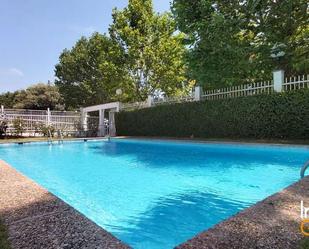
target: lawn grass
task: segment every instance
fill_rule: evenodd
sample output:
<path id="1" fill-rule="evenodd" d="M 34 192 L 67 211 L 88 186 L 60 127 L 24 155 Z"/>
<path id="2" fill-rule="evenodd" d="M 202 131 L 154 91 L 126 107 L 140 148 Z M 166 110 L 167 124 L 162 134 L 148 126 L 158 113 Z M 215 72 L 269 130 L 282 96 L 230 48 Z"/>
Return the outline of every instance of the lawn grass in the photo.
<path id="1" fill-rule="evenodd" d="M 7 231 L 2 221 L 0 219 L 0 248 L 3 249 L 11 249 L 10 245 L 8 241 L 8 236 Z"/>

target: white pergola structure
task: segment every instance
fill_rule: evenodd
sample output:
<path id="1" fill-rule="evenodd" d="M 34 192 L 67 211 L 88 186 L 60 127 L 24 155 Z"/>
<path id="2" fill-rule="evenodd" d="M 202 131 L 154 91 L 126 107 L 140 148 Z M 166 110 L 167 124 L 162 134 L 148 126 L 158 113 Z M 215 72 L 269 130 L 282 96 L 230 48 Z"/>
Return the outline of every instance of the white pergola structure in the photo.
<path id="1" fill-rule="evenodd" d="M 81 111 L 81 121 L 84 129 L 88 131 L 88 129 L 87 125 L 88 113 L 91 112 L 99 111 L 99 127 L 98 136 L 103 136 L 107 135 L 114 136 L 116 135 L 115 118 L 115 112 L 119 112 L 121 103 L 119 102 L 113 102 L 111 103 L 104 104 L 82 108 Z M 108 112 L 109 128 L 109 134 L 106 134 L 105 125 L 104 126 L 105 113 Z"/>

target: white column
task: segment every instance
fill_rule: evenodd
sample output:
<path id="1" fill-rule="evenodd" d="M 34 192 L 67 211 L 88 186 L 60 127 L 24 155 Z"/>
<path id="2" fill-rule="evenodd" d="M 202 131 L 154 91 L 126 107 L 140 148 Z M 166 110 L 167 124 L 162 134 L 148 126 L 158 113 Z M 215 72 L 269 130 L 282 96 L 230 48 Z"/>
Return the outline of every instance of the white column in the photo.
<path id="1" fill-rule="evenodd" d="M 116 136 L 115 118 L 115 112 L 116 111 L 113 110 L 109 111 L 109 135 L 112 136 Z"/>
<path id="2" fill-rule="evenodd" d="M 147 106 L 150 107 L 152 106 L 153 101 L 153 97 L 150 95 L 148 95 L 147 102 Z"/>
<path id="3" fill-rule="evenodd" d="M 99 109 L 99 134 L 97 135 L 101 136 L 105 136 L 107 134 L 105 134 L 104 119 L 105 109 L 101 109 L 100 111 Z"/>
<path id="4" fill-rule="evenodd" d="M 283 88 L 284 78 L 284 71 L 282 70 L 275 70 L 277 71 L 273 71 L 273 75 L 274 89 L 275 92 L 282 92 Z"/>
<path id="5" fill-rule="evenodd" d="M 202 96 L 202 87 L 200 86 L 196 86 L 195 89 L 194 93 L 194 97 L 195 101 L 200 101 Z"/>
<path id="6" fill-rule="evenodd" d="M 88 116 L 87 112 L 84 111 L 82 107 L 81 109 L 81 125 L 83 129 L 83 130 L 87 131 L 88 129 Z"/>

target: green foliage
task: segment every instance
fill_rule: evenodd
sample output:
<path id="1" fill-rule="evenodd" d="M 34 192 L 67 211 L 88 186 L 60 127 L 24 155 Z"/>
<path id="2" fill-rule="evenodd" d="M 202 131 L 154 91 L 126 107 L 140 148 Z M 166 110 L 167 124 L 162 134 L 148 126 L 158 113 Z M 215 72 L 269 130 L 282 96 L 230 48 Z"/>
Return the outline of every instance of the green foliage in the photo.
<path id="1" fill-rule="evenodd" d="M 13 123 L 13 127 L 15 131 L 15 134 L 18 135 L 22 136 L 22 135 L 25 130 L 25 124 L 24 120 L 20 118 L 15 118 L 17 119 L 14 119 L 12 123 Z"/>
<path id="2" fill-rule="evenodd" d="M 24 90 L 17 92 L 14 101 L 15 103 L 13 107 L 20 109 L 36 109 L 40 110 L 49 108 L 52 109 L 56 109 L 60 110 L 64 108 L 62 104 L 62 99 L 57 87 L 49 84 L 38 83 L 40 84 L 33 85 Z"/>
<path id="3" fill-rule="evenodd" d="M 183 34 L 176 32 L 176 25 L 170 14 L 158 14 L 154 12 L 151 0 L 130 0 L 128 6 L 122 10 L 115 9 L 112 16 L 113 22 L 109 30 L 110 36 L 95 33 L 89 38 L 82 37 L 71 50 L 63 50 L 55 69 L 56 83 L 65 99 L 67 107 L 73 108 L 104 103 L 114 101 L 138 101 L 145 100 L 148 94 L 152 94 L 159 91 L 163 91 L 168 95 L 179 95 L 186 91 L 187 82 L 185 76 L 186 69 L 183 58 L 185 54 L 185 48 L 183 44 Z M 121 90 L 116 94 L 117 89 Z"/>
<path id="4" fill-rule="evenodd" d="M 79 39 L 73 48 L 69 50 L 64 50 L 60 56 L 59 61 L 55 68 L 55 74 L 57 78 L 55 83 L 58 87 L 65 100 L 66 107 L 71 108 L 75 108 L 83 106 L 99 104 L 113 100 L 117 87 L 119 87 L 127 81 L 127 76 L 123 66 L 125 61 L 120 48 L 117 44 L 113 43 L 111 39 L 105 35 L 95 33 L 89 38 L 82 37 L 80 40 Z"/>
<path id="5" fill-rule="evenodd" d="M 35 127 L 35 132 L 41 133 L 44 137 L 46 137 L 50 135 L 53 137 L 54 137 L 55 131 L 56 131 L 54 126 L 45 124 L 46 123 L 41 122 L 40 123 L 36 123 L 34 129 Z"/>
<path id="6" fill-rule="evenodd" d="M 187 42 L 191 48 L 187 56 L 191 77 L 197 80 L 199 84 L 203 85 L 208 88 L 215 88 L 229 85 L 242 84 L 248 81 L 255 81 L 270 75 L 271 71 L 277 67 L 285 70 L 287 74 L 304 73 L 309 67 L 308 23 L 309 17 L 308 2 L 304 0 L 270 1 L 258 1 L 192 0 L 173 0 L 172 10 L 179 28 L 187 35 Z M 278 54 L 282 50 L 286 55 L 276 60 L 271 58 L 272 53 Z"/>
<path id="7" fill-rule="evenodd" d="M 1 120 L 0 123 L 0 138 L 2 138 L 6 135 L 6 131 L 8 127 L 8 122 L 5 120 Z"/>
<path id="8" fill-rule="evenodd" d="M 176 34 L 176 26 L 174 21 L 169 13 L 159 14 L 154 12 L 151 0 L 129 0 L 128 6 L 120 11 L 116 9 L 113 12 L 113 23 L 110 28 L 110 37 L 121 47 L 124 52 L 125 63 L 124 66 L 130 76 L 130 81 L 125 90 L 133 99 L 138 101 L 145 100 L 149 94 L 153 94 L 159 91 L 163 91 L 167 96 L 172 95 L 179 94 L 186 82 L 185 73 L 185 67 L 183 58 L 185 53 L 185 48 L 183 45 L 183 34 L 179 33 Z"/>
<path id="9" fill-rule="evenodd" d="M 18 94 L 18 91 L 14 91 L 16 92 L 8 92 L 1 94 L 0 95 L 0 105 L 2 105 L 7 108 L 13 108 L 13 107 L 16 103 L 15 99 L 17 94 Z"/>
<path id="10" fill-rule="evenodd" d="M 159 106 L 151 108 L 128 112 L 120 112 L 116 117 L 117 135 L 139 136 L 191 137 L 189 136 L 204 138 L 264 138 L 269 139 L 273 138 L 292 139 L 309 139 L 309 89 L 279 94 L 262 95 L 229 99 Z"/>
<path id="11" fill-rule="evenodd" d="M 89 117 L 87 120 L 87 127 L 88 129 L 85 134 L 86 134 L 87 137 L 93 137 L 97 136 L 97 135 L 99 128 L 99 122 L 98 122 L 99 120 L 94 117 Z"/>

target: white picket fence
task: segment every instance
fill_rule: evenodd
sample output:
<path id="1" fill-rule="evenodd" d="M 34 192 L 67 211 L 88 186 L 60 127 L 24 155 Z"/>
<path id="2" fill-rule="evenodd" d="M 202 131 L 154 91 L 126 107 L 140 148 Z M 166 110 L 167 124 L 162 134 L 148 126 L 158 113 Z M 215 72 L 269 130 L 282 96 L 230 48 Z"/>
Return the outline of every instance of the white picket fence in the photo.
<path id="1" fill-rule="evenodd" d="M 240 97 L 244 96 L 248 96 L 262 94 L 269 94 L 275 92 L 274 81 L 267 81 L 256 83 L 242 85 L 219 89 L 205 91 L 202 95 L 202 100 L 209 100 L 220 99 Z M 302 75 L 304 76 L 290 77 L 284 78 L 284 82 L 282 82 L 282 91 L 289 91 L 307 88 L 309 88 L 309 75 Z"/>
<path id="2" fill-rule="evenodd" d="M 307 88 L 309 88 L 309 75 L 305 75 L 294 77 L 284 77 L 284 71 L 275 71 L 272 80 L 247 84 L 212 90 L 203 91 L 200 86 L 195 87 L 194 91 L 186 96 L 176 97 L 157 97 L 149 96 L 147 100 L 143 102 L 127 103 L 120 103 L 119 108 L 121 110 L 128 111 L 138 109 L 148 108 L 154 106 L 205 100 L 210 100 L 233 98 L 263 94 L 270 94 L 274 92 L 280 92 L 297 90 Z M 23 120 L 25 130 L 30 134 L 31 132 L 35 133 L 37 130 L 38 124 L 52 125 L 55 129 L 69 132 L 74 131 L 78 131 L 81 124 L 81 113 L 76 111 L 57 111 L 41 110 L 5 109 L 2 107 L 0 111 L 0 120 L 7 120 L 9 125 L 8 132 L 14 132 L 13 121 L 18 118 Z M 99 121 L 99 117 L 93 116 L 88 118 L 91 131 L 96 131 Z"/>
<path id="3" fill-rule="evenodd" d="M 131 110 L 142 109 L 148 107 L 148 105 L 147 101 L 143 101 L 145 102 L 140 102 L 126 103 L 122 103 L 121 106 L 121 110 L 125 110 L 127 111 Z"/>
<path id="4" fill-rule="evenodd" d="M 4 109 L 2 106 L 0 114 L 0 119 L 8 121 L 8 126 L 7 133 L 14 133 L 14 129 L 13 124 L 14 120 L 18 119 L 22 120 L 23 124 L 23 128 L 26 133 L 31 133 L 35 134 L 38 130 L 38 126 L 41 124 L 53 126 L 55 130 L 59 130 L 69 132 L 76 131 L 77 124 L 79 123 L 81 118 L 79 112 L 61 111 L 37 110 L 15 109 Z"/>
<path id="5" fill-rule="evenodd" d="M 273 79 L 265 81 L 257 82 L 235 86 L 217 89 L 203 91 L 200 86 L 195 87 L 195 90 L 190 94 L 186 96 L 176 97 L 157 97 L 149 96 L 146 102 L 139 102 L 122 104 L 121 110 L 129 111 L 130 110 L 146 108 L 153 106 L 169 104 L 189 102 L 195 101 L 208 100 L 224 99 L 263 94 L 270 94 L 276 92 L 280 92 L 296 90 L 300 89 L 309 88 L 309 75 L 296 76 L 284 78 L 284 71 L 275 71 L 273 75 Z"/>
<path id="6" fill-rule="evenodd" d="M 192 102 L 196 99 L 194 99 L 194 94 L 192 93 L 186 96 L 179 96 L 167 97 L 153 98 L 152 102 L 152 106 L 162 105 L 167 104 L 181 103 L 188 102 Z"/>
<path id="7" fill-rule="evenodd" d="M 232 98 L 246 96 L 250 96 L 260 94 L 268 94 L 274 92 L 274 87 L 273 81 L 266 81 L 262 82 L 256 83 L 234 86 L 227 88 L 218 89 L 205 91 L 202 95 L 201 98 L 204 100 L 210 100 L 228 98 Z"/>
<path id="8" fill-rule="evenodd" d="M 301 75 L 303 76 L 299 76 L 289 77 L 285 78 L 283 85 L 283 89 L 284 91 L 288 91 L 300 89 L 309 88 L 309 75 Z"/>

